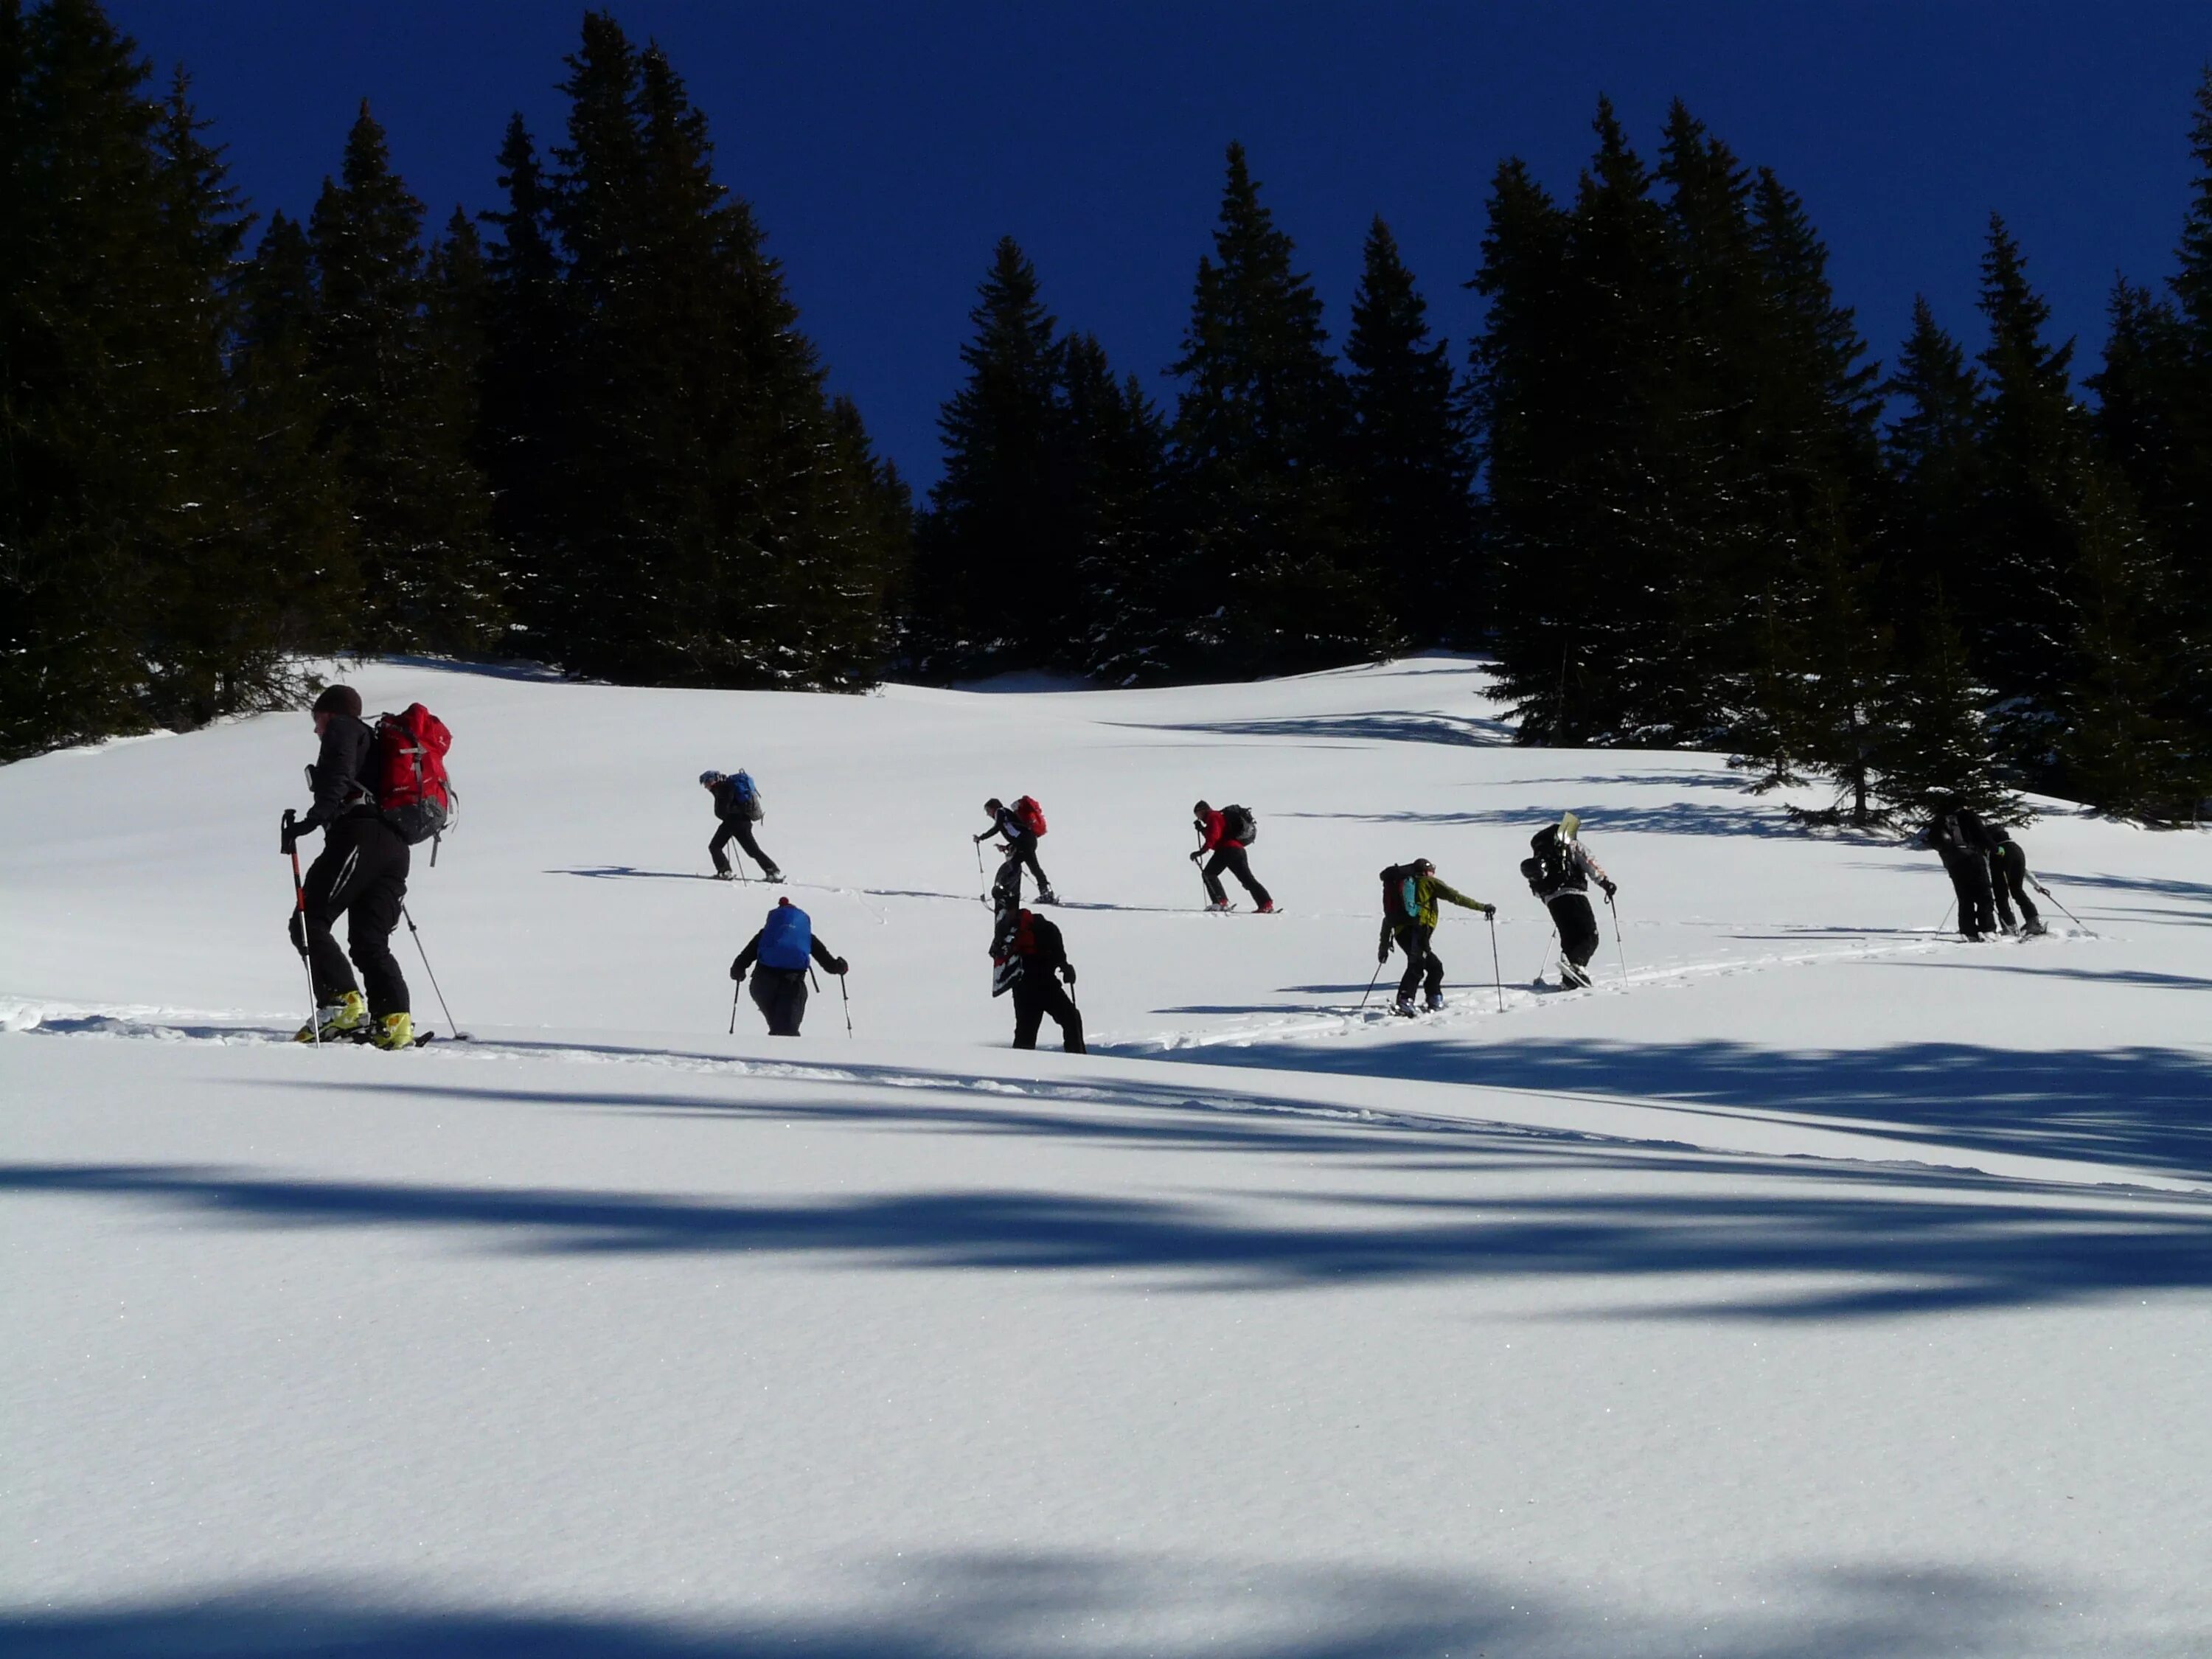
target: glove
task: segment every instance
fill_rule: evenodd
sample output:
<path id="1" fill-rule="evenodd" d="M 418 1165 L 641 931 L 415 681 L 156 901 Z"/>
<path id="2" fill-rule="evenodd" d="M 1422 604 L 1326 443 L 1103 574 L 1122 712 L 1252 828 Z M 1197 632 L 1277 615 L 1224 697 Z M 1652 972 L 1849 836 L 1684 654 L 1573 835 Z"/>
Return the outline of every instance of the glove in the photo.
<path id="1" fill-rule="evenodd" d="M 1077 979 L 1076 971 L 1071 963 L 1062 963 L 1060 970 L 1068 986 L 1075 985 Z"/>
<path id="2" fill-rule="evenodd" d="M 1485 903 L 1479 907 L 1486 916 L 1494 918 L 1498 907 L 1490 903 Z"/>
<path id="3" fill-rule="evenodd" d="M 287 808 L 283 816 L 280 832 L 280 851 L 287 854 L 293 853 L 295 848 L 298 833 L 295 811 Z"/>
<path id="4" fill-rule="evenodd" d="M 842 977 L 848 974 L 848 965 L 847 960 L 842 957 L 833 959 L 830 969 L 834 975 Z"/>
<path id="5" fill-rule="evenodd" d="M 1611 900 L 1617 891 L 1617 884 L 1608 879 L 1601 881 L 1600 884 L 1607 897 Z"/>
<path id="6" fill-rule="evenodd" d="M 1196 863 L 1203 855 L 1203 849 L 1193 850 L 1188 855 L 1190 861 Z"/>
<path id="7" fill-rule="evenodd" d="M 1377 959 L 1378 966 L 1387 963 L 1389 956 L 1389 945 L 1387 940 L 1378 945 Z"/>
<path id="8" fill-rule="evenodd" d="M 730 977 L 734 981 L 741 980 L 744 973 L 744 963 L 742 956 L 733 959 L 730 969 Z"/>

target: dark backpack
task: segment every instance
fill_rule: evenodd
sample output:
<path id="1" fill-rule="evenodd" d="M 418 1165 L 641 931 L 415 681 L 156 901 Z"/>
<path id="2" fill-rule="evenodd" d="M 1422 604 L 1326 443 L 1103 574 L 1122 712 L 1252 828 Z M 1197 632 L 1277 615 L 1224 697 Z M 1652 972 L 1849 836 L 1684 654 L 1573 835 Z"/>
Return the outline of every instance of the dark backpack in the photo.
<path id="1" fill-rule="evenodd" d="M 380 714 L 374 732 L 372 772 L 378 810 L 384 819 L 410 846 L 438 837 L 453 823 L 455 797 L 443 760 L 452 743 L 448 728 L 418 702 L 398 714 Z"/>
<path id="2" fill-rule="evenodd" d="M 1249 847 L 1256 841 L 1257 831 L 1256 819 L 1247 807 L 1232 804 L 1223 808 L 1224 837 Z"/>
<path id="3" fill-rule="evenodd" d="M 762 965 L 782 971 L 804 970 L 808 965 L 811 947 L 811 920 L 805 912 L 793 905 L 781 905 L 769 913 L 763 928 L 757 957 Z"/>
<path id="4" fill-rule="evenodd" d="M 757 787 L 746 771 L 741 769 L 727 780 L 730 798 L 748 822 L 761 822 L 764 817 L 763 799 Z"/>
<path id="5" fill-rule="evenodd" d="M 1409 922 L 1414 920 L 1418 913 L 1414 884 L 1419 872 L 1416 866 L 1409 864 L 1387 867 L 1380 872 L 1384 915 L 1393 924 Z"/>
<path id="6" fill-rule="evenodd" d="M 1546 890 L 1556 892 L 1574 884 L 1575 867 L 1556 824 L 1549 824 L 1530 837 L 1534 858 L 1523 864 L 1522 873 L 1529 878 L 1532 889 L 1540 893 Z M 1528 864 L 1536 866 L 1534 874 L 1528 870 Z"/>

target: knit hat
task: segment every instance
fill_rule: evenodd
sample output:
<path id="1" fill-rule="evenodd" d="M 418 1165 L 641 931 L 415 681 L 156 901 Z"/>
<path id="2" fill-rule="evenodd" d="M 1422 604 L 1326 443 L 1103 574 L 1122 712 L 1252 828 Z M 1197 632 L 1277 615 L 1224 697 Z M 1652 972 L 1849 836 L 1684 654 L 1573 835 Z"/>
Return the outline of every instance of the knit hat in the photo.
<path id="1" fill-rule="evenodd" d="M 351 688 L 342 684 L 333 684 L 325 688 L 313 704 L 312 712 L 315 714 L 341 714 L 357 720 L 361 717 L 363 705 L 359 694 Z"/>

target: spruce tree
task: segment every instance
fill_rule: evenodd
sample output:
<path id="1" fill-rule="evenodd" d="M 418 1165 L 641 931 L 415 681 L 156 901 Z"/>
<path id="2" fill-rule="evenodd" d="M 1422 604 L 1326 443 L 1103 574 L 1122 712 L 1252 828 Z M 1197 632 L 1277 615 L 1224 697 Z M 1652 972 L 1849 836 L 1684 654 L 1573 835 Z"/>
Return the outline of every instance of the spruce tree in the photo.
<path id="1" fill-rule="evenodd" d="M 1352 427 L 1347 461 L 1349 501 L 1370 568 L 1401 636 L 1419 644 L 1475 641 L 1481 625 L 1472 513 L 1474 456 L 1446 341 L 1431 342 L 1426 306 L 1386 223 L 1378 216 L 1370 228 L 1345 347 Z"/>
<path id="2" fill-rule="evenodd" d="M 1160 501 L 1167 468 L 1167 424 L 1133 375 L 1117 380 L 1096 337 L 1081 333 L 1063 343 L 1057 461 L 1067 485 L 1068 532 L 1075 554 L 1082 621 L 1060 665 L 1115 685 L 1162 677 L 1156 658 L 1172 630 L 1164 613 L 1160 580 L 1164 529 Z"/>
<path id="3" fill-rule="evenodd" d="M 1957 799 L 1997 823 L 2017 823 L 2025 816 L 2025 805 L 2007 782 L 1984 712 L 1990 692 L 1973 677 L 1965 641 L 1941 590 L 1933 593 L 1918 632 L 1918 647 L 1907 659 L 1888 706 L 1877 753 L 1882 799 L 1896 815 L 1910 823 L 1924 820 L 1942 802 Z"/>
<path id="4" fill-rule="evenodd" d="M 1163 642 L 1164 667 L 1176 675 L 1233 678 L 1310 669 L 1357 660 L 1387 649 L 1395 638 L 1370 584 L 1353 565 L 1344 471 L 1349 424 L 1345 386 L 1328 349 L 1320 301 L 1308 276 L 1294 269 L 1295 246 L 1261 203 L 1241 145 L 1231 144 L 1213 254 L 1200 258 L 1182 355 L 1168 371 L 1182 381 L 1173 434 L 1180 556 L 1168 613 L 1182 619 L 1179 638 Z"/>
<path id="5" fill-rule="evenodd" d="M 358 643 L 373 650 L 467 653 L 493 642 L 502 608 L 495 547 L 489 532 L 489 492 L 470 457 L 475 414 L 441 351 L 451 347 L 451 330 L 434 326 L 428 305 L 434 293 L 420 240 L 423 210 L 391 168 L 385 136 L 364 102 L 348 137 L 340 179 L 326 179 L 308 224 L 319 298 L 310 338 L 312 360 L 327 404 L 323 440 L 336 457 L 354 521 L 361 582 Z"/>
<path id="6" fill-rule="evenodd" d="M 968 375 L 939 416 L 945 461 L 920 544 L 915 592 L 932 650 L 924 665 L 971 673 L 1036 664 L 1056 653 L 1077 623 L 1074 561 L 1063 481 L 1055 477 L 1062 355 L 1055 324 L 1042 302 L 1038 273 L 1011 237 L 1000 240 L 969 317 L 975 332 L 960 354 Z"/>
<path id="7" fill-rule="evenodd" d="M 1919 654 L 1918 621 L 1933 605 L 1936 594 L 1973 593 L 1988 578 L 1989 556 L 1982 507 L 1986 487 L 1982 383 L 1960 345 L 1940 327 L 1924 296 L 1915 296 L 1912 330 L 1900 349 L 1895 371 L 1881 386 L 1894 410 L 1883 437 L 1884 457 L 1891 480 L 1890 524 L 1893 556 L 1888 564 L 1886 606 L 1905 626 L 1908 649 Z"/>

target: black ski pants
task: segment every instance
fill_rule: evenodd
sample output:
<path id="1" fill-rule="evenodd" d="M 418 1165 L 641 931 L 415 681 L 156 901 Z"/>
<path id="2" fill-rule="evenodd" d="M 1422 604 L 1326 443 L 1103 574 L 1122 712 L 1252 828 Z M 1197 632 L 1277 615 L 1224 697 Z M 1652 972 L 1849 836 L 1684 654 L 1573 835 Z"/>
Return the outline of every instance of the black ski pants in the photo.
<path id="1" fill-rule="evenodd" d="M 1037 842 L 1034 836 L 1026 836 L 1021 840 L 1006 844 L 1003 860 L 994 881 L 994 890 L 1001 890 L 1010 893 L 1015 904 L 1019 905 L 1021 870 L 1025 866 L 1034 878 L 1040 892 L 1049 892 L 1051 884 L 1036 857 Z"/>
<path id="2" fill-rule="evenodd" d="M 1225 890 L 1219 878 L 1224 870 L 1235 876 L 1256 904 L 1264 905 L 1272 902 L 1267 889 L 1251 874 L 1246 849 L 1239 844 L 1224 844 L 1217 848 L 1200 871 L 1210 902 L 1221 904 L 1226 902 Z"/>
<path id="3" fill-rule="evenodd" d="M 1395 941 L 1407 956 L 1407 964 L 1396 990 L 1400 1000 L 1412 999 L 1417 988 L 1424 986 L 1431 996 L 1440 994 L 1446 966 L 1432 949 L 1433 927 L 1417 922 L 1407 922 L 1393 930 Z"/>
<path id="4" fill-rule="evenodd" d="M 1972 940 L 1996 932 L 1993 890 L 1987 856 L 1978 850 L 1946 847 L 1938 851 L 1954 887 L 1960 932 Z"/>
<path id="5" fill-rule="evenodd" d="M 762 866 L 763 873 L 772 878 L 779 873 L 779 866 L 759 848 L 749 820 L 738 819 L 720 819 L 717 831 L 708 846 L 717 874 L 728 874 L 732 868 L 725 850 L 731 840 L 734 839 L 744 851 Z"/>
<path id="6" fill-rule="evenodd" d="M 1062 1030 L 1064 1051 L 1075 1054 L 1086 1053 L 1080 1013 L 1054 974 L 1030 966 L 1011 989 L 1015 1010 L 1015 1049 L 1034 1049 L 1043 1018 L 1048 1013 Z"/>
<path id="7" fill-rule="evenodd" d="M 2016 904 L 2021 921 L 2031 928 L 2040 927 L 2039 913 L 2027 892 L 2027 872 L 2023 849 L 2014 842 L 2006 842 L 1990 855 L 1994 902 L 1999 921 L 2009 927 L 2014 921 L 2013 908 Z"/>
<path id="8" fill-rule="evenodd" d="M 749 994 L 766 1019 L 769 1036 L 799 1036 L 809 996 L 807 975 L 805 969 L 779 969 L 757 964 L 751 976 Z"/>
<path id="9" fill-rule="evenodd" d="M 391 936 L 399 922 L 410 862 L 410 848 L 394 830 L 374 816 L 341 817 L 325 827 L 323 848 L 304 878 L 304 910 L 295 912 L 290 926 L 294 944 L 307 950 L 318 1004 L 326 1006 L 360 988 L 347 958 L 360 969 L 371 1014 L 380 1019 L 389 1013 L 411 1012 L 408 989 L 391 949 Z M 341 952 L 331 930 L 340 915 L 349 918 L 348 951 Z"/>
<path id="10" fill-rule="evenodd" d="M 1598 946 L 1601 934 L 1587 893 L 1569 890 L 1554 896 L 1546 902 L 1559 935 L 1563 957 L 1578 969 L 1586 969 Z"/>

